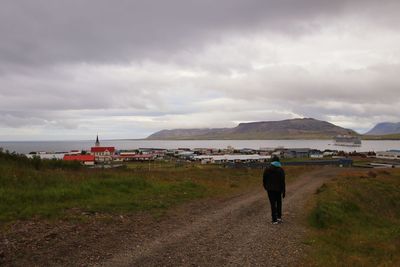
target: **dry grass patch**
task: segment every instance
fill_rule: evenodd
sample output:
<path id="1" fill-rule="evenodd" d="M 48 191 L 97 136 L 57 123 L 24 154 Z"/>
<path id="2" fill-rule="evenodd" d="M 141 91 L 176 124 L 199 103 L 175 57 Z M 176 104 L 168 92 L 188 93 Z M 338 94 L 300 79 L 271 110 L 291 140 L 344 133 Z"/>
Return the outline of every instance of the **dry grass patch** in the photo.
<path id="1" fill-rule="evenodd" d="M 399 266 L 400 258 L 400 170 L 375 170 L 371 171 L 351 171 L 324 185 L 317 192 L 307 221 L 313 230 L 308 242 L 311 247 L 311 252 L 306 261 L 306 265 L 317 266 Z"/>

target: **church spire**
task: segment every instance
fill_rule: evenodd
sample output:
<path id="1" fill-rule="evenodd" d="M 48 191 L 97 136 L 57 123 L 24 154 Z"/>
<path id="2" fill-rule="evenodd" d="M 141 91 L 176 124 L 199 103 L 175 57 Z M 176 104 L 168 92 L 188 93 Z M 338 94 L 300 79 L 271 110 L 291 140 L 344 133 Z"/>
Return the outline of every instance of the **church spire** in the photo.
<path id="1" fill-rule="evenodd" d="M 101 146 L 100 145 L 99 138 L 98 137 L 98 133 L 97 135 L 95 145 L 97 147 Z"/>

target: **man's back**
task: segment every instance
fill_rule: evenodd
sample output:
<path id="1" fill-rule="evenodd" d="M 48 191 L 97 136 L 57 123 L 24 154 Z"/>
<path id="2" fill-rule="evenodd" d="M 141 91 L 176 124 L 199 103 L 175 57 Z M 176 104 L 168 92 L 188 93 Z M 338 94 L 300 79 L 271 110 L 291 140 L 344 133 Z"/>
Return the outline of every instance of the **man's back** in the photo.
<path id="1" fill-rule="evenodd" d="M 272 165 L 270 165 L 264 170 L 263 179 L 263 183 L 265 190 L 271 191 L 275 191 L 284 192 L 285 190 L 285 175 L 284 170 L 280 167 L 276 167 Z"/>

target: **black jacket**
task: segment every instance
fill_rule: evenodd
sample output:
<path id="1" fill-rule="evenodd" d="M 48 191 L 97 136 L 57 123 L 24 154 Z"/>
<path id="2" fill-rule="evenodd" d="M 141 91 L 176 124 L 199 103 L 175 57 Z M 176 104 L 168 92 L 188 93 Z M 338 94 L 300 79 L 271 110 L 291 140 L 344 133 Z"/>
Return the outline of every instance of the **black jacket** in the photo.
<path id="1" fill-rule="evenodd" d="M 282 193 L 285 193 L 285 173 L 283 169 L 279 167 L 276 167 L 272 165 L 270 165 L 264 170 L 263 179 L 263 185 L 266 191 L 278 191 Z"/>

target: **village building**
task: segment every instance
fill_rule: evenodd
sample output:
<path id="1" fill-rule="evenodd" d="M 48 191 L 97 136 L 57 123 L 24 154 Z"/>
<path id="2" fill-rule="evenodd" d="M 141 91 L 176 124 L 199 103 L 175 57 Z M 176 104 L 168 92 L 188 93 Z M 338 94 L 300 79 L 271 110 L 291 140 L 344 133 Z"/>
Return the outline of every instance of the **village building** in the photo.
<path id="1" fill-rule="evenodd" d="M 68 152 L 68 155 L 79 155 L 84 154 L 84 152 L 83 154 L 81 150 L 70 150 L 72 151 Z"/>
<path id="2" fill-rule="evenodd" d="M 327 150 L 326 149 L 323 153 L 323 156 L 326 157 L 333 156 L 337 155 L 337 151 Z"/>
<path id="3" fill-rule="evenodd" d="M 39 158 L 43 160 L 43 159 L 50 160 L 59 160 L 63 159 L 63 158 L 66 153 L 67 152 L 56 152 L 52 153 L 44 152 L 32 152 L 28 154 L 26 154 L 27 159 L 28 158 L 35 158 L 35 157 Z"/>
<path id="4" fill-rule="evenodd" d="M 213 151 L 211 148 L 194 148 L 193 150 L 196 155 L 211 155 Z"/>
<path id="5" fill-rule="evenodd" d="M 285 149 L 283 152 L 283 158 L 304 158 L 309 157 L 310 151 L 310 149 L 308 148 L 294 148 L 292 149 Z"/>
<path id="6" fill-rule="evenodd" d="M 195 152 L 191 151 L 183 151 L 179 152 L 176 156 L 182 159 L 189 160 L 193 159 L 194 155 L 195 157 Z"/>
<path id="7" fill-rule="evenodd" d="M 271 155 L 275 150 L 275 148 L 263 147 L 262 146 L 259 150 L 259 154 L 262 155 Z"/>
<path id="8" fill-rule="evenodd" d="M 388 151 L 382 151 L 376 152 L 376 158 L 385 159 L 400 160 L 400 150 L 390 150 Z"/>
<path id="9" fill-rule="evenodd" d="M 238 155 L 206 155 L 194 156 L 193 159 L 199 161 L 203 164 L 212 163 L 218 164 L 225 163 L 237 163 L 256 162 L 265 162 L 269 160 L 270 160 L 271 156 L 263 156 L 256 154 L 248 155 L 244 155 L 240 154 Z"/>
<path id="10" fill-rule="evenodd" d="M 256 150 L 255 149 L 247 148 L 243 148 L 238 151 L 242 154 L 248 154 L 246 155 L 255 154 L 256 152 Z"/>
<path id="11" fill-rule="evenodd" d="M 143 154 L 131 153 L 123 152 L 125 153 L 120 153 L 120 154 L 114 157 L 114 161 L 149 161 L 153 160 L 158 156 L 155 154 Z"/>
<path id="12" fill-rule="evenodd" d="M 309 154 L 309 157 L 312 158 L 316 159 L 317 158 L 322 158 L 324 157 L 324 153 L 323 155 L 322 151 L 314 149 L 312 149 Z"/>
<path id="13" fill-rule="evenodd" d="M 95 158 L 95 161 L 98 162 L 104 163 L 105 162 L 112 162 L 115 155 L 116 150 L 115 147 L 102 147 L 100 144 L 99 139 L 97 134 L 95 145 L 95 146 L 91 148 L 91 156 L 92 154 Z"/>
<path id="14" fill-rule="evenodd" d="M 91 154 L 95 157 L 95 161 L 98 162 L 109 162 L 113 160 L 113 156 L 115 155 L 115 147 L 92 147 L 91 150 Z"/>
<path id="15" fill-rule="evenodd" d="M 66 161 L 77 161 L 83 164 L 83 165 L 90 166 L 95 164 L 95 156 L 93 155 L 80 155 L 75 154 L 71 155 L 64 155 L 63 160 Z"/>

